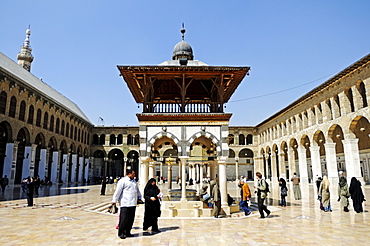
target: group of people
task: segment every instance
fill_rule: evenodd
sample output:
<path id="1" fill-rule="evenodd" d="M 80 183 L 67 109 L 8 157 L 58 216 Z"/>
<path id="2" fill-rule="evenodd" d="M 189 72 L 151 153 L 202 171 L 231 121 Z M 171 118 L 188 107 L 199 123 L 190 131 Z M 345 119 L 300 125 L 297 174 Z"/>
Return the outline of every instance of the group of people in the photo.
<path id="1" fill-rule="evenodd" d="M 257 181 L 256 186 L 254 186 L 257 197 L 258 211 L 259 209 L 260 217 L 258 218 L 262 219 L 270 216 L 271 212 L 272 211 L 268 210 L 266 204 L 265 206 L 265 201 L 268 195 L 269 190 L 269 186 L 268 184 L 260 172 L 257 172 L 256 175 Z M 239 183 L 240 190 L 241 200 L 239 204 L 240 208 L 244 211 L 246 217 L 247 216 L 251 214 L 251 210 L 249 208 L 249 204 L 248 204 L 252 195 L 248 184 L 247 183 L 247 177 L 242 177 Z"/>
<path id="2" fill-rule="evenodd" d="M 362 213 L 363 211 L 362 203 L 366 200 L 365 199 L 361 186 L 361 182 L 356 178 L 352 176 L 351 181 L 349 188 L 346 177 L 342 176 L 339 178 L 338 189 L 338 202 L 341 202 L 341 206 L 343 207 L 343 211 L 349 212 L 348 205 L 349 207 L 349 198 L 351 198 L 353 202 L 353 207 L 356 213 Z M 318 191 L 318 198 L 320 201 L 320 209 L 326 212 L 332 212 L 330 201 L 330 193 L 329 186 L 330 188 L 330 183 L 326 175 L 322 179 L 319 177 L 316 182 L 317 187 Z"/>
<path id="3" fill-rule="evenodd" d="M 117 185 L 111 204 L 114 205 L 119 201 L 120 207 L 119 213 L 118 236 L 119 238 L 124 239 L 127 237 L 134 237 L 131 231 L 134 221 L 137 203 L 142 203 L 142 196 L 138 188 L 135 178 L 136 174 L 134 170 L 129 170 L 126 176 L 118 181 Z M 161 214 L 160 203 L 163 196 L 157 185 L 157 179 L 151 178 L 147 183 L 144 190 L 145 210 L 143 224 L 143 230 L 146 231 L 151 227 L 153 233 L 159 233 L 158 224 L 158 218 Z"/>
<path id="4" fill-rule="evenodd" d="M 129 170 L 126 177 L 119 179 L 111 204 L 114 205 L 119 201 L 120 205 L 119 214 L 118 233 L 119 238 L 123 239 L 134 236 L 131 232 L 135 217 L 136 207 L 138 203 L 143 203 L 142 198 L 145 202 L 145 207 L 143 225 L 143 231 L 147 231 L 151 227 L 153 233 L 159 233 L 158 222 L 158 218 L 161 214 L 161 201 L 163 195 L 157 185 L 157 180 L 153 177 L 148 181 L 145 187 L 143 197 L 138 188 L 135 177 L 136 175 L 135 171 Z M 352 197 L 354 210 L 358 213 L 363 212 L 362 203 L 365 199 L 361 187 L 361 183 L 354 176 L 351 180 L 349 188 L 345 177 L 340 177 L 338 189 L 338 201 L 341 201 L 344 211 L 348 212 L 348 198 Z M 204 185 L 199 195 L 201 200 L 214 209 L 214 217 L 218 219 L 221 209 L 221 197 L 219 188 L 216 180 L 210 180 L 210 194 L 208 194 L 208 186 Z M 263 177 L 261 173 L 257 171 L 256 176 L 257 180 L 255 188 L 255 192 L 257 196 L 258 210 L 260 214 L 260 220 L 270 216 L 271 212 L 267 207 L 265 203 L 269 190 L 269 185 Z M 329 185 L 329 181 L 325 175 L 322 180 L 318 179 L 317 186 L 322 208 L 325 211 L 331 211 Z M 251 213 L 248 204 L 252 194 L 246 180 L 242 179 L 239 185 L 241 189 L 241 198 L 240 207 L 244 210 L 246 217 Z M 281 199 L 280 206 L 286 207 L 286 198 L 288 191 L 286 181 L 280 177 L 279 182 Z M 296 201 L 301 199 L 300 193 L 299 178 L 295 173 L 291 180 L 293 183 L 293 191 Z"/>

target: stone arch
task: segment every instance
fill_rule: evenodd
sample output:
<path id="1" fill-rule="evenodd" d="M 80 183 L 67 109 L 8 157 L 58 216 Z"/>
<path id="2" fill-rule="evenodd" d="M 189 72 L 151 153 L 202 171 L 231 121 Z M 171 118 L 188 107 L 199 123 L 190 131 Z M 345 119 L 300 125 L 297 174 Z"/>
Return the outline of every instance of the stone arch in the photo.
<path id="1" fill-rule="evenodd" d="M 16 140 L 18 141 L 17 157 L 16 162 L 15 178 L 15 182 L 16 184 L 20 184 L 22 180 L 22 178 L 26 178 L 24 177 L 22 177 L 23 166 L 23 162 L 25 158 L 25 150 L 26 144 L 28 144 L 30 140 L 30 136 L 29 132 L 27 128 L 23 127 L 18 132 Z"/>
<path id="2" fill-rule="evenodd" d="M 108 176 L 116 177 L 119 176 L 123 176 L 124 174 L 124 155 L 123 151 L 117 148 L 114 148 L 110 150 L 108 154 L 109 161 L 108 168 L 107 172 Z"/>
<path id="3" fill-rule="evenodd" d="M 36 136 L 34 142 L 34 143 L 42 148 L 45 148 L 46 146 L 46 140 L 44 134 L 41 132 L 39 132 Z"/>
<path id="4" fill-rule="evenodd" d="M 239 134 L 239 145 L 246 145 L 246 139 L 244 134 Z"/>
<path id="5" fill-rule="evenodd" d="M 13 138 L 13 133 L 12 128 L 8 121 L 2 121 L 0 124 L 0 132 L 1 136 L 4 140 L 4 141 L 8 142 L 12 140 Z"/>
<path id="6" fill-rule="evenodd" d="M 178 156 L 179 148 L 178 143 L 180 142 L 178 138 L 173 134 L 169 132 L 165 132 L 163 131 L 158 133 L 154 136 L 147 142 L 149 142 L 147 152 L 152 156 L 156 156 L 156 152 L 160 153 L 158 154 L 164 156 L 166 151 L 166 155 L 174 155 Z"/>
<path id="7" fill-rule="evenodd" d="M 231 158 L 235 158 L 235 151 L 233 149 L 229 149 L 229 153 L 228 157 Z"/>
<path id="8" fill-rule="evenodd" d="M 60 144 L 59 149 L 61 152 L 61 154 L 66 154 L 68 153 L 68 149 L 67 144 L 65 140 L 62 140 Z"/>
<path id="9" fill-rule="evenodd" d="M 252 145 L 253 143 L 253 135 L 252 134 L 248 134 L 246 138 L 246 144 L 248 145 Z"/>
<path id="10" fill-rule="evenodd" d="M 214 150 L 216 150 L 217 154 L 215 155 L 220 156 L 221 156 L 221 145 L 218 138 L 211 133 L 209 132 L 208 132 L 201 131 L 194 134 L 190 137 L 186 143 L 187 146 L 186 147 L 187 151 L 189 149 L 190 151 L 190 146 L 193 145 L 194 141 L 198 138 L 203 137 L 209 139 L 214 146 Z M 191 154 L 189 153 L 188 153 L 186 154 Z"/>
<path id="11" fill-rule="evenodd" d="M 106 152 L 102 150 L 97 150 L 93 153 L 93 157 L 96 158 L 102 158 L 106 157 Z"/>
<path id="12" fill-rule="evenodd" d="M 138 180 L 140 175 L 139 174 L 139 154 L 136 150 L 132 150 L 127 153 L 128 162 L 127 164 L 127 168 L 128 170 L 132 169 L 131 170 L 135 171 L 136 175 L 136 179 Z"/>
<path id="13" fill-rule="evenodd" d="M 5 162 L 7 143 L 11 141 L 12 135 L 12 130 L 10 124 L 6 121 L 4 121 L 0 123 L 0 177 L 3 177 L 4 163 Z"/>
<path id="14" fill-rule="evenodd" d="M 360 116 L 356 116 L 352 121 L 350 125 L 350 129 L 355 135 L 358 140 L 359 138 L 358 146 L 359 150 L 361 150 L 370 149 L 370 125 L 369 121 L 366 117 Z"/>
<path id="15" fill-rule="evenodd" d="M 328 133 L 329 138 L 331 139 L 334 144 L 335 142 L 335 148 L 337 161 L 338 167 L 337 165 L 338 170 L 342 170 L 345 171 L 345 162 L 344 149 L 343 145 L 342 140 L 344 140 L 344 134 L 343 130 L 341 126 L 337 124 L 334 124 L 329 128 Z"/>
<path id="16" fill-rule="evenodd" d="M 240 158 L 254 158 L 254 154 L 252 150 L 248 148 L 244 148 L 240 150 L 238 156 Z"/>

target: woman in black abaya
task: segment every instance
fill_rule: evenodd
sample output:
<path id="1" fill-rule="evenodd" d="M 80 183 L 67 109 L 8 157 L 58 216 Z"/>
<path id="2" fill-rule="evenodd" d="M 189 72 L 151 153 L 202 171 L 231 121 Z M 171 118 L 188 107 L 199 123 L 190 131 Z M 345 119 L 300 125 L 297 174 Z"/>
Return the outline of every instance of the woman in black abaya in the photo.
<path id="1" fill-rule="evenodd" d="M 160 200 L 159 202 L 160 196 L 161 198 L 160 192 L 156 184 L 156 180 L 152 177 L 148 182 L 144 190 L 145 206 L 143 228 L 144 231 L 147 231 L 149 227 L 152 227 L 152 232 L 158 233 L 160 232 L 158 228 L 158 217 L 159 217 L 161 213 L 160 206 Z"/>
<path id="2" fill-rule="evenodd" d="M 350 193 L 353 204 L 354 210 L 358 213 L 359 213 L 363 212 L 362 203 L 365 199 L 361 188 L 361 183 L 354 177 L 352 177 L 349 189 L 349 193 Z"/>

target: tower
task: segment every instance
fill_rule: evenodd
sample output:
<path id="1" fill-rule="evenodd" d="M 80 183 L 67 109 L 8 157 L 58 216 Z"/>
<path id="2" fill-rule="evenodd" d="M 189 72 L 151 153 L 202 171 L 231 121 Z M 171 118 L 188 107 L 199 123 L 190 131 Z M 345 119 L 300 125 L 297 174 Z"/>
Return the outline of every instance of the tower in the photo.
<path id="1" fill-rule="evenodd" d="M 30 40 L 29 38 L 31 33 L 30 29 L 30 25 L 26 31 L 26 37 L 22 46 L 20 52 L 17 56 L 18 64 L 30 72 L 31 68 L 31 64 L 34 58 L 31 53 L 32 51 L 32 49 L 30 45 Z"/>

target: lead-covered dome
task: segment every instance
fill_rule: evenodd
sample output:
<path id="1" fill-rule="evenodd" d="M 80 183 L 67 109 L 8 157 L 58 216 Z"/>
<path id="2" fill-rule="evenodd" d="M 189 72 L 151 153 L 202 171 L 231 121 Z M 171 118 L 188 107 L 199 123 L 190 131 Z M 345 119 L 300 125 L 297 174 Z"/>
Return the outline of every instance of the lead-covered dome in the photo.
<path id="1" fill-rule="evenodd" d="M 179 60 L 179 58 L 185 58 L 188 60 L 193 60 L 194 56 L 193 57 L 193 52 L 192 47 L 188 43 L 184 41 L 184 33 L 186 32 L 184 28 L 181 29 L 182 37 L 182 41 L 181 41 L 175 45 L 173 52 L 173 57 L 172 55 L 173 60 Z"/>

